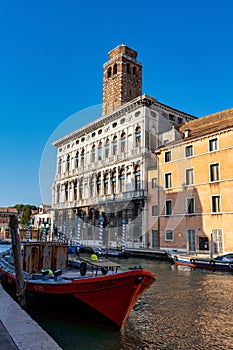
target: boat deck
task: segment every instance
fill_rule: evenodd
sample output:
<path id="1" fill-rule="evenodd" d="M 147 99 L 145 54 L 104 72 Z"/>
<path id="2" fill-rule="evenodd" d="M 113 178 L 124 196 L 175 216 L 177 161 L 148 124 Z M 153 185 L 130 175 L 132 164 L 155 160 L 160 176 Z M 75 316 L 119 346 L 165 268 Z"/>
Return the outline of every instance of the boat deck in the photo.
<path id="1" fill-rule="evenodd" d="M 119 268 L 122 266 L 117 263 L 114 262 L 107 259 L 99 259 L 95 261 L 94 259 L 94 261 L 89 258 L 81 257 L 83 258 L 79 258 L 79 260 L 91 265 L 95 266 L 96 267 L 115 268 Z"/>

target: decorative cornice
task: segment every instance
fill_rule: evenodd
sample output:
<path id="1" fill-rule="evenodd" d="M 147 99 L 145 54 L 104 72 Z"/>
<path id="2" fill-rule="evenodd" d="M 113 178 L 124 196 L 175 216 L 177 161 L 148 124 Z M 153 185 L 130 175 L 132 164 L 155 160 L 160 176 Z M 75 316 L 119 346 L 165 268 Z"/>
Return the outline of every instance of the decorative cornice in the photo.
<path id="1" fill-rule="evenodd" d="M 195 119 L 196 117 L 180 111 L 173 108 L 160 103 L 154 98 L 145 94 L 144 94 L 126 103 L 120 107 L 115 111 L 105 115 L 103 115 L 99 118 L 83 127 L 59 139 L 52 144 L 56 147 L 60 147 L 66 143 L 73 141 L 99 128 L 103 127 L 110 122 L 114 121 L 122 116 L 135 110 L 140 106 L 144 106 L 149 107 L 153 105 L 159 107 L 159 108 L 168 112 L 174 112 L 184 117 L 186 116 L 190 118 Z"/>

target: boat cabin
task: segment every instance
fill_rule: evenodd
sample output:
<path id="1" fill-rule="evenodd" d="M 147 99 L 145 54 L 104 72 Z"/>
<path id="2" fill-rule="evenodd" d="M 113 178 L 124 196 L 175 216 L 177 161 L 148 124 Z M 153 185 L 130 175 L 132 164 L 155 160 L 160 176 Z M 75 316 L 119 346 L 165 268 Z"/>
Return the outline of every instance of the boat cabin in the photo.
<path id="1" fill-rule="evenodd" d="M 23 270 L 29 273 L 34 273 L 39 271 L 48 269 L 54 271 L 59 269 L 64 270 L 68 268 L 68 244 L 59 242 L 49 241 L 51 242 L 24 242 L 22 246 L 21 246 Z"/>

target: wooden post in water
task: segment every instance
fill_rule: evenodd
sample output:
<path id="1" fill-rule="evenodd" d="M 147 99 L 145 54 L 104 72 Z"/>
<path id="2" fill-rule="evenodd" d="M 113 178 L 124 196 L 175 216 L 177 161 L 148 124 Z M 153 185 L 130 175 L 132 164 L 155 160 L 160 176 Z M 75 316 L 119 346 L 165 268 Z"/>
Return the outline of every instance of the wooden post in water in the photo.
<path id="1" fill-rule="evenodd" d="M 19 305 L 24 309 L 26 308 L 26 302 L 24 290 L 24 281 L 22 267 L 21 249 L 20 244 L 20 237 L 19 232 L 18 221 L 15 215 L 12 215 L 10 219 L 9 225 L 11 230 L 12 248 L 16 278 L 16 294 Z"/>

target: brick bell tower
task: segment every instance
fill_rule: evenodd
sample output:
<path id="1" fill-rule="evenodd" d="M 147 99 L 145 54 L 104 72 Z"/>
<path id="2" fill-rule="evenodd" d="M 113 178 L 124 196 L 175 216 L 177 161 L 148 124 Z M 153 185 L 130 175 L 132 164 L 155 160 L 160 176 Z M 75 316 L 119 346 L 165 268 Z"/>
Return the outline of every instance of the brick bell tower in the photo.
<path id="1" fill-rule="evenodd" d="M 107 54 L 109 54 L 109 60 L 104 65 L 103 90 L 103 115 L 110 113 L 131 100 L 142 94 L 142 64 L 136 60 L 137 52 L 128 47 L 124 44 L 118 46 Z"/>

